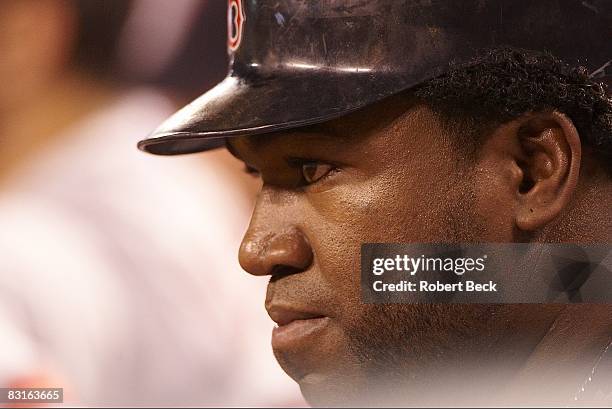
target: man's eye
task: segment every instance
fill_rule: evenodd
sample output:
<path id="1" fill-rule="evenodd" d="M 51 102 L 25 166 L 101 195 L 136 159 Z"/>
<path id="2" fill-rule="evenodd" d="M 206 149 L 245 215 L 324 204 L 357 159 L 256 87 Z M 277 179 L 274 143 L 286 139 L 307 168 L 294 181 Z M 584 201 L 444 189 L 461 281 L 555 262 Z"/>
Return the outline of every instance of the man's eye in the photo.
<path id="1" fill-rule="evenodd" d="M 314 183 L 324 177 L 333 170 L 334 170 L 334 166 L 326 163 L 316 162 L 306 162 L 301 165 L 301 170 L 304 181 L 308 184 Z"/>

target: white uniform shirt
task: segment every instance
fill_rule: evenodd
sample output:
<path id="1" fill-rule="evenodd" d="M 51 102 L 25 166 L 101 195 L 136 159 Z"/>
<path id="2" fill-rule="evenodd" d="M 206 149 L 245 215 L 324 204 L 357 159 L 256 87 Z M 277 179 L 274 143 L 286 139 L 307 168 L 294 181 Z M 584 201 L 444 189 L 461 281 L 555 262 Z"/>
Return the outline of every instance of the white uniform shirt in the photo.
<path id="1" fill-rule="evenodd" d="M 299 403 L 297 387 L 281 370 L 273 357 L 270 345 L 271 323 L 263 307 L 266 280 L 246 276 L 237 263 L 237 250 L 250 215 L 249 205 L 215 163 L 206 162 L 206 156 L 156 157 L 139 152 L 134 144 L 175 109 L 164 97 L 144 89 L 124 96 L 110 108 L 92 115 L 72 128 L 63 143 L 15 176 L 9 188 L 0 192 L 0 384 L 43 366 L 56 369 L 70 382 L 84 405 L 258 405 Z"/>

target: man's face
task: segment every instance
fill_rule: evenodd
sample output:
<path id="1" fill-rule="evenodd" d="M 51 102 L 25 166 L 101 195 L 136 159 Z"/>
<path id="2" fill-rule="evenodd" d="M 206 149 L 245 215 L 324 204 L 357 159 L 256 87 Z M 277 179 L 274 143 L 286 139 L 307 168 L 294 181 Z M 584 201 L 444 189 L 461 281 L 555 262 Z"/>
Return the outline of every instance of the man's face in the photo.
<path id="1" fill-rule="evenodd" d="M 360 244 L 376 242 L 432 242 L 511 241 L 512 226 L 505 224 L 504 197 L 494 190 L 497 180 L 466 157 L 428 109 L 421 105 L 413 106 L 396 99 L 322 125 L 274 135 L 241 137 L 230 141 L 230 149 L 248 165 L 260 173 L 263 183 L 250 225 L 240 250 L 240 263 L 251 274 L 271 276 L 266 298 L 266 309 L 279 326 L 271 336 L 274 353 L 284 370 L 299 383 L 306 398 L 313 404 L 331 404 L 355 400 L 363 402 L 366 394 L 375 400 L 375 393 L 405 383 L 413 388 L 423 388 L 456 372 L 468 371 L 477 353 L 480 364 L 489 357 L 518 361 L 531 341 L 530 334 L 513 335 L 512 323 L 520 318 L 527 310 L 491 305 L 370 305 L 362 303 L 360 297 Z M 515 343 L 513 356 L 500 356 L 504 344 Z"/>

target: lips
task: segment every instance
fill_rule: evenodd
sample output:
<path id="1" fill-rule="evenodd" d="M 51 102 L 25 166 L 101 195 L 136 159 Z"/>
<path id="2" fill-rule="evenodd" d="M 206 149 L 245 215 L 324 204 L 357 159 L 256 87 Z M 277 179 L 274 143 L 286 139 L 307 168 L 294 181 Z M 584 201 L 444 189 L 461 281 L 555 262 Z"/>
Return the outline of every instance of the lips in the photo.
<path id="1" fill-rule="evenodd" d="M 272 345 L 274 349 L 280 350 L 296 348 L 300 344 L 315 336 L 327 326 L 329 322 L 329 317 L 324 316 L 323 314 L 274 305 L 268 308 L 268 313 L 272 319 L 278 326 L 273 330 L 272 337 Z"/>

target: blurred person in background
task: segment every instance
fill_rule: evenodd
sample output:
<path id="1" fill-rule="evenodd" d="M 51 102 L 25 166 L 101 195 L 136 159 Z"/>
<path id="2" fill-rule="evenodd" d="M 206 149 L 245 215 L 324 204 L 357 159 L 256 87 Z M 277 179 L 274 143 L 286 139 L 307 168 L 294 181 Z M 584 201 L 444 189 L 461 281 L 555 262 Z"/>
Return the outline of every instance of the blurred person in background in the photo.
<path id="1" fill-rule="evenodd" d="M 225 76 L 225 1 L 133 1 L 5 0 L 0 3 L 0 168 L 0 387 L 31 386 L 64 387 L 75 402 L 88 405 L 288 405 L 301 403 L 297 387 L 277 366 L 269 345 L 270 325 L 260 301 L 265 284 L 243 278 L 234 253 L 249 216 L 254 186 L 243 180 L 241 166 L 225 152 L 176 161 L 141 155 L 133 146 L 188 97 L 182 90 L 198 93 Z M 134 82 L 145 80 L 167 86 L 174 97 L 150 87 L 134 87 Z M 131 87 L 116 78 L 131 78 Z M 201 82 L 206 73 L 210 83 Z"/>

